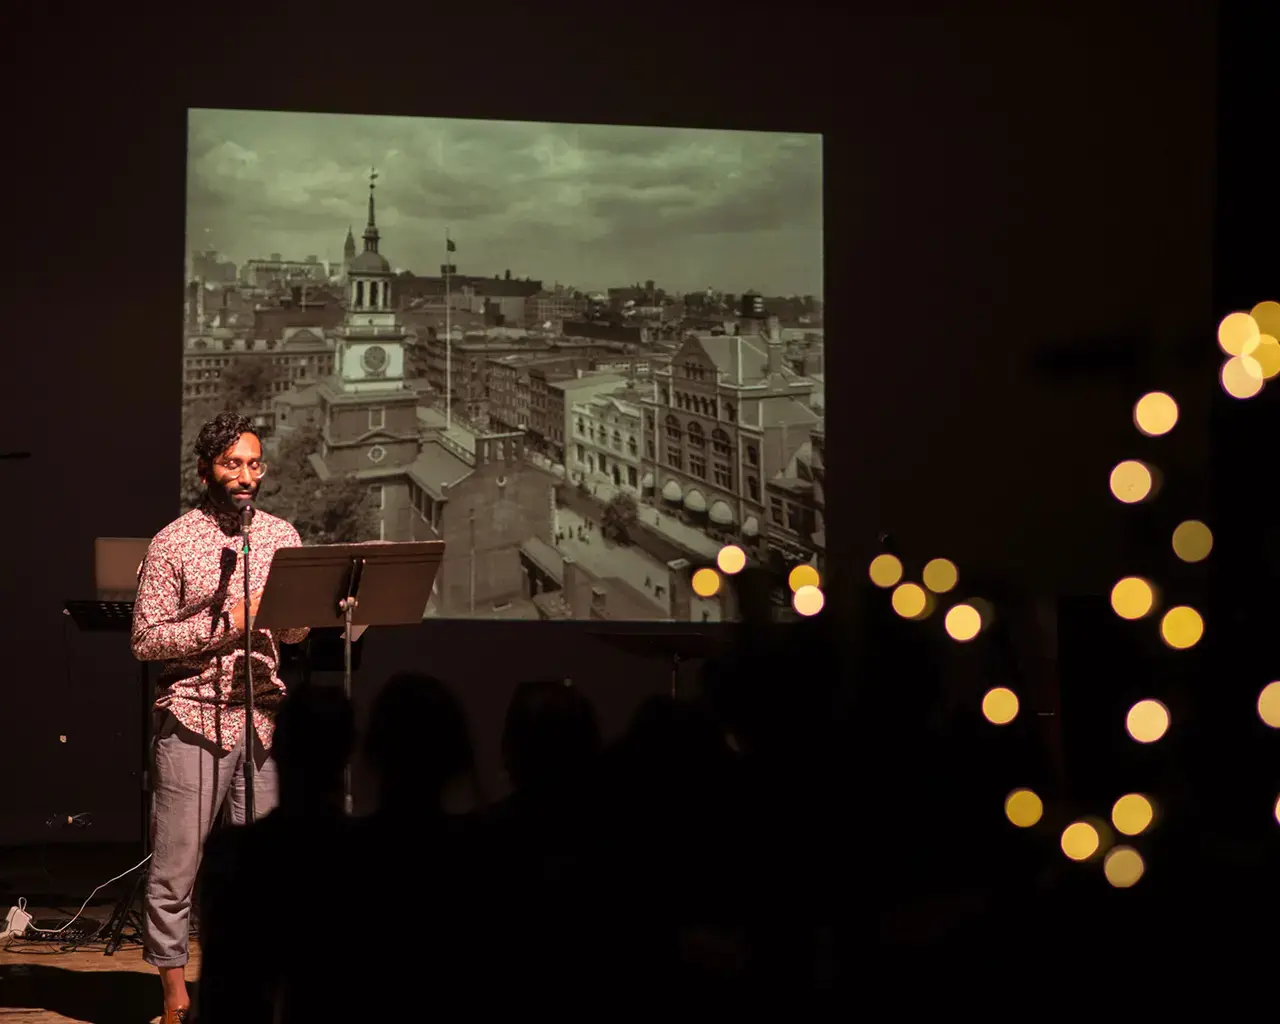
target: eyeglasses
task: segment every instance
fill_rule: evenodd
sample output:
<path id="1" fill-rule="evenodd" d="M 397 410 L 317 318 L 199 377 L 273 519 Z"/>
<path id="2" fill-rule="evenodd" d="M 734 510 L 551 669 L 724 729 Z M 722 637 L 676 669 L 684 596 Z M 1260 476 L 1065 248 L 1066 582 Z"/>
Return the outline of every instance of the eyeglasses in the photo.
<path id="1" fill-rule="evenodd" d="M 266 463 L 260 460 L 252 460 L 247 462 L 237 459 L 228 459 L 224 460 L 218 459 L 214 464 L 234 475 L 238 476 L 243 469 L 247 467 L 251 476 L 259 478 L 266 474 L 268 467 Z"/>

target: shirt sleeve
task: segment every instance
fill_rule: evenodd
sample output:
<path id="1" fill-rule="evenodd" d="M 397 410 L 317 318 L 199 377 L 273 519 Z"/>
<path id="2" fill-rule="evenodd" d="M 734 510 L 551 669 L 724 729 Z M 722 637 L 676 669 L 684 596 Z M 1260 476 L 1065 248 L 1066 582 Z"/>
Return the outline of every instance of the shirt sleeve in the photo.
<path id="1" fill-rule="evenodd" d="M 185 617 L 180 617 L 182 592 L 180 569 L 171 553 L 153 542 L 142 564 L 133 617 L 131 643 L 134 656 L 141 661 L 162 661 L 195 657 L 218 648 L 242 633 L 232 627 L 229 614 L 225 610 L 214 619 L 207 607 Z"/>
<path id="2" fill-rule="evenodd" d="M 307 637 L 310 630 L 308 626 L 295 629 L 280 630 L 274 634 L 277 641 L 283 644 L 299 644 Z M 286 524 L 287 530 L 287 542 L 280 547 L 303 547 L 299 533 L 292 525 Z"/>

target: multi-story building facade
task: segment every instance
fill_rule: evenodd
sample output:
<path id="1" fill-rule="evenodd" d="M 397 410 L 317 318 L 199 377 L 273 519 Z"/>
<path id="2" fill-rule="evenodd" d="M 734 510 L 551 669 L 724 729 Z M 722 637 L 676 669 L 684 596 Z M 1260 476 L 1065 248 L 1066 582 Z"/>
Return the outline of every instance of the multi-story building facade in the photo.
<path id="1" fill-rule="evenodd" d="M 570 474 L 588 482 L 604 481 L 616 489 L 639 497 L 642 471 L 641 452 L 642 418 L 637 393 L 628 391 L 631 400 L 618 393 L 603 392 L 583 397 L 571 406 L 570 414 L 573 430 L 565 465 Z M 626 389 L 626 384 L 619 384 L 618 390 Z"/>
<path id="2" fill-rule="evenodd" d="M 685 338 L 668 367 L 656 371 L 653 393 L 643 401 L 642 487 L 658 501 L 721 539 L 737 539 L 761 557 L 768 551 L 769 507 L 765 482 L 784 475 L 820 420 L 809 406 L 814 384 L 784 364 L 784 343 L 776 321 L 752 312 L 750 297 L 745 297 L 736 334 L 692 335 Z"/>
<path id="3" fill-rule="evenodd" d="M 236 360 L 260 364 L 268 389 L 263 406 L 254 413 L 258 426 L 270 434 L 275 425 L 275 399 L 297 386 L 317 381 L 334 372 L 336 340 L 319 329 L 299 326 L 284 329 L 277 340 L 238 336 L 229 330 L 215 330 L 188 337 L 184 345 L 183 362 L 183 399 L 185 405 L 216 397 L 220 390 L 219 377 Z"/>
<path id="4" fill-rule="evenodd" d="M 277 253 L 273 253 L 268 259 L 247 259 L 241 270 L 241 278 L 249 287 L 264 288 L 287 286 L 293 282 L 306 281 L 321 283 L 327 281 L 329 274 L 329 265 L 310 254 L 305 260 L 285 260 Z"/>

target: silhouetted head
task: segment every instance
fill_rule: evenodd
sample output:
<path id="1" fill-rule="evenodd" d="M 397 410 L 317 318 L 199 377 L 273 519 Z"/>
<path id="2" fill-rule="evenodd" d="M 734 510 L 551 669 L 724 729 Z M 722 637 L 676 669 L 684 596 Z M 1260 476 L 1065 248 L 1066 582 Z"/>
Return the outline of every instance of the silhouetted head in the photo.
<path id="1" fill-rule="evenodd" d="M 279 778 L 281 804 L 320 804 L 342 799 L 344 775 L 354 744 L 354 716 L 350 701 L 340 689 L 313 685 L 291 690 L 283 702 L 277 715 L 272 752 Z"/>
<path id="2" fill-rule="evenodd" d="M 404 672 L 392 676 L 374 699 L 364 746 L 364 757 L 377 776 L 382 805 L 411 803 L 438 809 L 446 789 L 456 781 L 471 776 L 474 766 L 472 745 L 464 711 L 452 692 L 439 679 L 420 673 Z"/>
<path id="3" fill-rule="evenodd" d="M 513 787 L 519 790 L 569 779 L 588 765 L 601 747 L 601 738 L 592 702 L 567 679 L 525 681 L 517 687 L 507 710 L 502 743 L 504 763 Z"/>

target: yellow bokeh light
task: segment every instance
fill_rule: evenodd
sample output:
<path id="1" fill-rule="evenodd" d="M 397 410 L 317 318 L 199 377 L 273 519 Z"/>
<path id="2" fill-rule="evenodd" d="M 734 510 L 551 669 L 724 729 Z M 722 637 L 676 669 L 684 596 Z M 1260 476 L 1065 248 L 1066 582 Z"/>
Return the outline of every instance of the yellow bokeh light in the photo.
<path id="1" fill-rule="evenodd" d="M 1250 314 L 1263 335 L 1280 338 L 1280 302 L 1272 300 L 1266 300 L 1259 303 L 1251 310 Z"/>
<path id="2" fill-rule="evenodd" d="M 1280 340 L 1268 333 L 1261 336 L 1259 347 L 1249 356 L 1258 364 L 1263 380 L 1269 380 L 1280 374 Z"/>
<path id="3" fill-rule="evenodd" d="M 1127 888 L 1136 884 L 1141 878 L 1145 870 L 1143 859 L 1136 849 L 1126 846 L 1117 846 L 1108 852 L 1104 860 L 1104 874 L 1110 884 L 1117 888 Z"/>
<path id="4" fill-rule="evenodd" d="M 1280 823 L 1280 797 L 1277 797 L 1277 799 L 1274 810 L 1274 815 L 1278 823 Z"/>
<path id="5" fill-rule="evenodd" d="M 892 597 L 892 605 L 896 613 L 905 618 L 912 619 L 921 616 L 926 610 L 928 602 L 924 589 L 914 583 L 904 583 L 895 588 Z"/>
<path id="6" fill-rule="evenodd" d="M 1147 615 L 1153 609 L 1155 598 L 1154 589 L 1148 581 L 1138 577 L 1126 577 L 1117 582 L 1111 591 L 1111 603 L 1114 611 L 1122 618 L 1129 620 L 1137 620 Z"/>
<path id="7" fill-rule="evenodd" d="M 1170 725 L 1170 715 L 1167 708 L 1159 701 L 1152 699 L 1144 699 L 1133 705 L 1126 717 L 1126 729 L 1133 739 L 1142 743 L 1156 742 L 1165 735 Z"/>
<path id="8" fill-rule="evenodd" d="M 1005 725 L 1013 721 L 1019 710 L 1019 701 L 1017 695 L 1010 689 L 1003 687 L 995 687 L 988 691 L 984 696 L 982 703 L 982 711 L 985 718 L 994 725 Z"/>
<path id="9" fill-rule="evenodd" d="M 1224 364 L 1221 373 L 1221 383 L 1225 392 L 1233 398 L 1244 400 L 1254 397 L 1262 390 L 1263 382 L 1262 368 L 1258 361 L 1248 356 L 1234 356 Z"/>
<path id="10" fill-rule="evenodd" d="M 1280 681 L 1274 681 L 1265 686 L 1259 696 L 1257 704 L 1257 711 L 1263 722 L 1270 727 L 1280 729 Z"/>
<path id="11" fill-rule="evenodd" d="M 1110 478 L 1110 485 L 1113 495 L 1122 502 L 1131 504 L 1143 501 L 1150 495 L 1153 485 L 1153 479 L 1150 469 L 1144 464 L 1136 460 L 1125 460 L 1116 465 L 1112 471 Z"/>
<path id="12" fill-rule="evenodd" d="M 877 587 L 886 588 L 894 586 L 901 580 L 904 571 L 901 561 L 893 555 L 885 553 L 878 556 L 872 560 L 869 569 L 869 577 Z"/>
<path id="13" fill-rule="evenodd" d="M 955 587 L 958 581 L 958 570 L 952 562 L 944 558 L 936 558 L 931 560 L 925 565 L 922 575 L 922 580 L 925 586 L 936 595 L 948 592 Z"/>
<path id="14" fill-rule="evenodd" d="M 742 571 L 746 564 L 746 555 L 743 549 L 736 545 L 724 545 L 717 554 L 717 566 L 722 573 L 732 575 Z"/>
<path id="15" fill-rule="evenodd" d="M 818 614 L 824 606 L 825 598 L 821 589 L 817 586 L 807 585 L 799 588 L 793 593 L 792 604 L 794 609 L 798 614 L 808 617 Z"/>
<path id="16" fill-rule="evenodd" d="M 990 627 L 995 618 L 995 610 L 993 605 L 984 599 L 979 597 L 970 597 L 967 602 L 978 612 L 981 623 L 981 628 L 984 632 Z"/>
<path id="17" fill-rule="evenodd" d="M 1100 838 L 1096 829 L 1089 823 L 1082 821 L 1077 821 L 1068 826 L 1064 831 L 1061 838 L 1061 847 L 1064 853 L 1071 859 L 1075 861 L 1085 861 L 1096 852 L 1100 843 Z"/>
<path id="18" fill-rule="evenodd" d="M 1192 563 L 1203 561 L 1211 552 L 1213 545 L 1213 535 L 1206 523 L 1196 520 L 1186 520 L 1174 529 L 1172 540 L 1173 549 L 1178 558 L 1185 562 Z"/>
<path id="19" fill-rule="evenodd" d="M 1020 828 L 1030 828 L 1039 822 L 1043 814 L 1043 805 L 1039 796 L 1030 789 L 1020 788 L 1013 791 L 1007 796 L 1004 807 L 1007 819 L 1014 825 Z"/>
<path id="20" fill-rule="evenodd" d="M 945 627 L 948 634 L 957 641 L 966 642 L 976 637 L 981 630 L 982 622 L 981 616 L 977 609 L 969 604 L 963 603 L 956 605 L 949 610 L 945 618 Z"/>
<path id="21" fill-rule="evenodd" d="M 1162 637 L 1167 644 L 1174 649 L 1183 650 L 1193 647 L 1202 638 L 1204 631 L 1204 623 L 1200 614 L 1194 609 L 1188 606 L 1176 606 L 1164 614 L 1160 628 Z"/>
<path id="22" fill-rule="evenodd" d="M 1164 392 L 1151 392 L 1139 399 L 1134 408 L 1134 422 L 1140 431 L 1149 436 L 1161 436 L 1171 431 L 1178 421 L 1179 413 L 1176 401 Z"/>
<path id="23" fill-rule="evenodd" d="M 795 566 L 790 572 L 788 578 L 790 589 L 794 593 L 805 587 L 819 587 L 821 583 L 820 575 L 815 567 L 806 563 Z"/>
<path id="24" fill-rule="evenodd" d="M 1113 806 L 1111 820 L 1117 830 L 1127 836 L 1138 836 L 1149 827 L 1154 817 L 1154 809 L 1149 800 L 1141 794 L 1131 793 L 1120 797 Z"/>
<path id="25" fill-rule="evenodd" d="M 1227 315 L 1221 322 L 1218 331 L 1218 339 L 1221 349 L 1227 354 L 1234 357 L 1249 354 L 1258 346 L 1260 335 L 1259 325 L 1249 313 L 1238 312 Z"/>
<path id="26" fill-rule="evenodd" d="M 692 576 L 692 588 L 699 597 L 708 598 L 713 597 L 718 591 L 720 587 L 720 575 L 712 568 L 700 568 Z"/>

